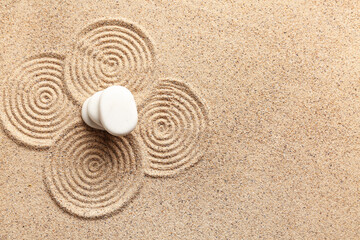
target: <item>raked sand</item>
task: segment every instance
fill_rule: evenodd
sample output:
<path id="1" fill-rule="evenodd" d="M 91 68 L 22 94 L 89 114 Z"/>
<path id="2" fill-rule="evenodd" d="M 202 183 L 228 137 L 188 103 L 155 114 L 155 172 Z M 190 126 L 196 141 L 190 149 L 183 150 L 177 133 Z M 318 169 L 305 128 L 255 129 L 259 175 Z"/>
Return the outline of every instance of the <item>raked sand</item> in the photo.
<path id="1" fill-rule="evenodd" d="M 205 1 L 131 1 L 109 0 L 100 1 L 2 0 L 0 4 L 0 120 L 0 239 L 360 239 L 360 233 L 360 81 L 360 6 L 350 1 L 327 2 L 315 1 Z M 125 85 L 134 95 L 139 113 L 138 124 L 132 134 L 125 137 L 114 137 L 103 131 L 91 129 L 81 120 L 81 105 L 89 96 L 112 85 Z"/>

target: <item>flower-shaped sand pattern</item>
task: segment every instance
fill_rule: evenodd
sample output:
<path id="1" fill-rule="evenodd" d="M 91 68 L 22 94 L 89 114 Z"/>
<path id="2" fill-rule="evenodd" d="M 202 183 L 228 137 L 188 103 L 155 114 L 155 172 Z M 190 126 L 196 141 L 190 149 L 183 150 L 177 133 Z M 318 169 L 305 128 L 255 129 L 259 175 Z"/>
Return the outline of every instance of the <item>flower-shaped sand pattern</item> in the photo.
<path id="1" fill-rule="evenodd" d="M 42 54 L 28 59 L 16 69 L 9 79 L 2 95 L 3 111 L 1 118 L 5 131 L 19 142 L 29 146 L 43 148 L 51 147 L 49 156 L 44 167 L 44 180 L 49 193 L 55 202 L 64 210 L 78 217 L 95 218 L 107 216 L 119 210 L 139 192 L 144 174 L 155 177 L 171 176 L 197 163 L 206 147 L 204 134 L 208 120 L 205 104 L 186 83 L 173 79 L 165 79 L 158 81 L 153 87 L 155 67 L 155 54 L 154 45 L 150 38 L 139 26 L 126 20 L 118 19 L 96 21 L 80 32 L 71 55 L 65 58 L 57 54 Z M 139 125 L 134 133 L 124 137 L 114 137 L 105 132 L 89 128 L 81 121 L 80 112 L 82 103 L 95 92 L 112 85 L 122 85 L 132 91 L 139 106 Z M 147 91 L 151 91 L 150 97 L 145 97 Z"/>

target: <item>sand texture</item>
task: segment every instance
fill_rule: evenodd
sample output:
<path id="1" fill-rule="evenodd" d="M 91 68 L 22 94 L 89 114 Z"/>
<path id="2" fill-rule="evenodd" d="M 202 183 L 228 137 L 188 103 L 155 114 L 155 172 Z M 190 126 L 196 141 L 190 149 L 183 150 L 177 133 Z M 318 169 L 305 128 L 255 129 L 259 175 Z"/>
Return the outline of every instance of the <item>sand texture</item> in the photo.
<path id="1" fill-rule="evenodd" d="M 0 6 L 0 240 L 7 239 L 360 239 L 360 6 L 353 1 L 205 1 L 183 0 L 179 1 L 145 0 L 62 1 L 58 0 L 1 0 Z M 103 131 L 88 128 L 81 118 L 81 105 L 88 97 L 112 85 L 124 85 L 134 94 L 139 113 L 138 125 L 131 134 L 123 137 L 114 137 Z"/>

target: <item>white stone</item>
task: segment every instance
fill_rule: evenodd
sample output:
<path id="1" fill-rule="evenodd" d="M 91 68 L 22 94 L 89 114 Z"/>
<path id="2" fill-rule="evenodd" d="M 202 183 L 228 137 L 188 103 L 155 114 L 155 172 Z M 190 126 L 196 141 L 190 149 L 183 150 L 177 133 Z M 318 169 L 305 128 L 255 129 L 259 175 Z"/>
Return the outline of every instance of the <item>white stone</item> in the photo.
<path id="1" fill-rule="evenodd" d="M 102 126 L 102 124 L 100 120 L 99 109 L 99 103 L 100 97 L 103 91 L 99 91 L 101 92 L 97 92 L 92 96 L 91 96 L 89 101 L 88 104 L 88 114 L 91 120 L 99 126 Z"/>
<path id="2" fill-rule="evenodd" d="M 89 115 L 88 114 L 88 105 L 90 98 L 88 98 L 84 103 L 82 107 L 82 118 L 85 123 L 89 126 L 96 129 L 104 130 L 104 128 L 98 125 L 90 119 Z"/>
<path id="3" fill-rule="evenodd" d="M 130 133 L 135 127 L 137 123 L 138 119 L 138 115 L 135 100 L 131 92 L 127 88 L 120 86 L 112 86 L 102 91 L 100 95 L 99 107 L 100 115 L 100 120 L 104 129 L 113 135 L 118 136 L 122 136 Z"/>

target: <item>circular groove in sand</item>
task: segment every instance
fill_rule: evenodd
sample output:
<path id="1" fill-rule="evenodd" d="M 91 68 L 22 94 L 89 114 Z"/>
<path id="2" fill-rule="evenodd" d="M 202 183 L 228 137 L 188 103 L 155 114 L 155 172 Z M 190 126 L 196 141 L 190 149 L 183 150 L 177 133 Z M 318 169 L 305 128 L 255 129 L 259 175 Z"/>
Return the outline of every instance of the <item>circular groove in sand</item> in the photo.
<path id="1" fill-rule="evenodd" d="M 86 218 L 99 218 L 110 214 L 122 208 L 138 191 L 141 185 L 143 176 L 141 166 L 141 158 L 137 142 L 133 136 L 129 135 L 125 137 L 115 137 L 101 131 L 94 130 L 84 126 L 83 124 L 78 124 L 66 130 L 64 135 L 59 139 L 51 150 L 52 154 L 48 160 L 44 169 L 45 181 L 46 185 L 51 196 L 59 206 L 74 215 Z"/>
<path id="2" fill-rule="evenodd" d="M 152 82 L 151 76 L 153 72 L 155 55 L 153 43 L 140 27 L 133 23 L 124 20 L 116 19 L 111 20 L 102 20 L 88 26 L 79 34 L 78 41 L 75 46 L 71 56 L 67 59 L 65 69 L 66 77 L 65 79 L 66 85 L 74 99 L 80 103 L 93 94 L 112 85 L 120 85 L 126 87 L 135 94 L 139 93 Z"/>
<path id="3" fill-rule="evenodd" d="M 56 54 L 48 53 L 34 56 L 28 59 L 15 69 L 4 86 L 1 101 L 4 113 L 1 116 L 5 130 L 16 140 L 26 145 L 41 148 L 48 148 L 53 142 L 54 136 L 70 121 L 69 112 L 71 111 L 70 102 L 64 92 L 63 81 L 63 75 L 64 57 Z"/>
<path id="4" fill-rule="evenodd" d="M 139 129 L 142 140 L 148 153 L 148 157 L 144 159 L 145 163 L 145 171 L 148 175 L 155 176 L 169 176 L 177 173 L 181 170 L 189 167 L 196 163 L 201 156 L 201 151 L 199 151 L 199 141 L 203 141 L 202 136 L 206 127 L 208 118 L 206 109 L 203 103 L 189 87 L 185 84 L 176 80 L 171 80 L 163 80 L 156 87 L 152 96 L 140 110 L 139 123 Z"/>

